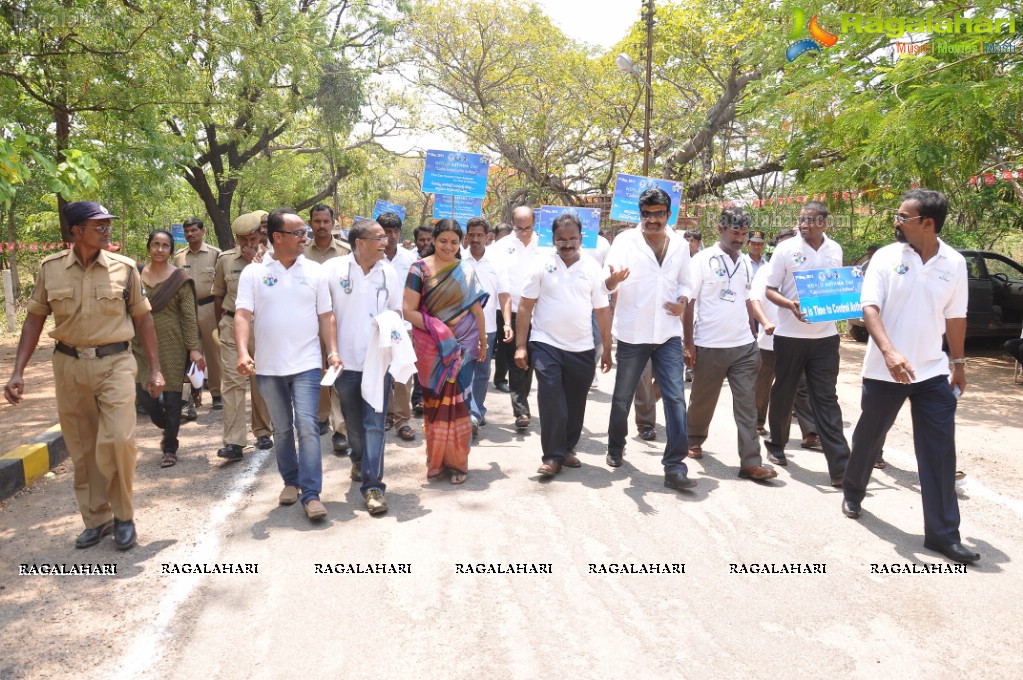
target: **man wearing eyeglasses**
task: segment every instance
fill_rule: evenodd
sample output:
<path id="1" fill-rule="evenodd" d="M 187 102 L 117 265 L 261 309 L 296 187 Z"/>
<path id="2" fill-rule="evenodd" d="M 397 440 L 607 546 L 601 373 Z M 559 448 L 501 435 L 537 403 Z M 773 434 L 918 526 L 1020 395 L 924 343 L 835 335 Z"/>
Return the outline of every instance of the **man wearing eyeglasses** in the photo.
<path id="1" fill-rule="evenodd" d="M 876 251 L 864 276 L 861 300 L 865 325 L 870 335 L 863 366 L 862 413 L 852 435 L 853 446 L 843 486 L 843 514 L 858 519 L 874 462 L 906 398 L 911 400 L 913 431 L 924 518 L 924 546 L 960 563 L 975 563 L 981 556 L 962 545 L 959 531 L 960 517 L 956 492 L 955 414 L 958 398 L 966 389 L 964 348 L 968 294 L 968 278 L 966 258 L 938 238 L 947 214 L 947 198 L 936 190 L 914 189 L 905 194 L 894 220 L 896 242 Z M 947 338 L 951 359 L 942 349 L 942 334 Z"/>
<path id="2" fill-rule="evenodd" d="M 688 451 L 683 375 L 682 317 L 689 299 L 690 253 L 685 239 L 667 227 L 671 206 L 670 196 L 658 187 L 644 191 L 639 198 L 641 225 L 618 234 L 607 256 L 606 288 L 618 296 L 611 332 L 617 340 L 617 370 L 608 429 L 608 451 L 605 462 L 613 469 L 621 466 L 624 453 L 628 417 L 636 387 L 647 361 L 651 361 L 654 375 L 660 387 L 666 419 L 667 439 L 662 459 L 666 487 L 680 490 L 693 488 L 697 482 L 688 479 L 685 461 Z"/>
<path id="3" fill-rule="evenodd" d="M 238 372 L 242 375 L 255 375 L 271 417 L 278 470 L 285 485 L 279 496 L 280 505 L 291 505 L 300 500 L 309 519 L 321 520 L 327 516 L 320 498 L 322 483 L 322 463 L 317 409 L 321 374 L 320 341 L 328 347 L 328 364 L 340 366 L 330 295 L 321 265 L 305 258 L 303 252 L 306 236 L 305 222 L 291 208 L 280 208 L 270 213 L 267 224 L 269 238 L 275 250 L 271 260 L 246 266 L 239 281 L 234 330 L 238 355 Z M 253 315 L 259 318 L 256 327 L 256 362 L 248 353 L 248 342 Z"/>
<path id="4" fill-rule="evenodd" d="M 756 311 L 749 301 L 754 273 L 752 263 L 741 251 L 752 221 L 743 208 L 728 208 L 721 213 L 718 226 L 719 242 L 697 253 L 692 259 L 690 284 L 692 299 L 683 316 L 686 365 L 696 369 L 688 408 L 687 429 L 690 443 L 689 458 L 703 458 L 702 445 L 706 440 L 723 383 L 727 377 L 732 396 L 734 420 L 738 432 L 739 478 L 765 481 L 778 476 L 774 469 L 763 464 L 756 426 L 755 384 L 760 362 L 759 350 L 755 338 L 754 319 L 770 324 L 761 311 Z"/>
<path id="5" fill-rule="evenodd" d="M 128 346 L 137 333 L 151 368 L 145 388 L 155 400 L 164 388 L 150 304 L 142 291 L 141 278 L 133 260 L 107 251 L 113 215 L 96 202 L 68 202 L 63 212 L 75 243 L 71 249 L 42 260 L 17 349 L 13 373 L 5 388 L 5 398 L 17 406 L 24 396 L 24 370 L 38 343 L 46 318 L 52 311 L 55 323 L 50 335 L 56 342 L 53 363 L 58 417 L 65 445 L 74 465 L 74 490 L 86 529 L 76 538 L 75 548 L 91 548 L 112 532 L 117 550 L 129 550 L 136 542 L 132 497 L 136 458 L 135 430 L 136 424 L 135 397 L 136 362 Z"/>
<path id="6" fill-rule="evenodd" d="M 417 260 L 418 254 L 399 246 L 403 224 L 401 217 L 397 213 L 388 211 L 380 214 L 377 218 L 377 222 L 383 229 L 387 239 L 384 259 L 395 269 L 399 281 L 403 287 L 411 267 Z M 388 414 L 384 430 L 394 429 L 398 437 L 404 441 L 415 441 L 415 433 L 413 427 L 409 424 L 412 410 L 411 394 L 416 380 L 415 375 L 405 383 L 394 381 L 388 408 Z"/>
<path id="7" fill-rule="evenodd" d="M 377 411 L 363 395 L 364 370 L 374 321 L 385 310 L 401 312 L 403 287 L 394 268 L 386 259 L 388 236 L 380 223 L 361 220 L 349 230 L 349 239 L 354 248 L 353 253 L 327 262 L 324 270 L 331 296 L 341 363 L 344 369 L 334 382 L 347 423 L 352 462 L 351 479 L 362 482 L 361 489 L 369 514 L 380 514 L 387 511 L 384 481 L 385 415 L 393 381 L 389 373 L 383 372 L 383 408 Z"/>
<path id="8" fill-rule="evenodd" d="M 532 384 L 533 372 L 528 357 L 525 370 L 515 363 L 514 339 L 506 333 L 510 330 L 515 332 L 517 328 L 517 315 L 526 273 L 532 270 L 541 254 L 538 243 L 539 238 L 535 231 L 535 217 L 533 209 L 528 206 L 518 206 L 513 211 L 513 233 L 497 241 L 493 246 L 507 281 L 511 305 L 510 318 L 504 318 L 504 338 L 497 351 L 504 353 L 507 361 L 510 393 L 515 425 L 519 431 L 524 431 L 529 427 L 531 415 L 528 399 Z"/>
<path id="9" fill-rule="evenodd" d="M 792 412 L 801 376 L 805 376 L 818 435 L 827 461 L 831 486 L 841 487 L 849 455 L 849 448 L 843 432 L 842 412 L 838 402 L 836 388 L 840 362 L 840 340 L 835 323 L 831 321 L 810 323 L 804 319 L 792 272 L 841 267 L 844 254 L 840 245 L 826 236 L 828 209 L 822 202 L 814 201 L 804 204 L 798 219 L 799 236 L 779 244 L 772 257 L 766 297 L 779 308 L 774 347 L 776 364 L 776 378 L 770 394 L 768 417 L 770 434 L 765 444 L 769 452 L 768 461 L 783 466 L 788 465 L 784 450 L 789 440 Z"/>

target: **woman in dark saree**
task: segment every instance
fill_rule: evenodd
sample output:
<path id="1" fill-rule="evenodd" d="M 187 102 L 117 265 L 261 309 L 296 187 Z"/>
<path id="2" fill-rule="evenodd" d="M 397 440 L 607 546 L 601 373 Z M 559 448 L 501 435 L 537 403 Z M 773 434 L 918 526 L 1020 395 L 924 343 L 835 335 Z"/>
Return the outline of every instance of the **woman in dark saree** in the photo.
<path id="1" fill-rule="evenodd" d="M 433 231 L 433 245 L 426 256 L 411 267 L 406 284 L 403 304 L 405 317 L 413 326 L 413 341 L 417 357 L 417 368 L 424 395 L 424 431 L 428 460 L 428 479 L 436 479 L 448 469 L 453 484 L 462 484 L 468 475 L 468 458 L 472 430 L 468 403 L 473 375 L 474 361 L 486 358 L 487 346 L 482 308 L 489 296 L 479 284 L 471 267 L 461 262 L 459 252 L 463 233 L 457 221 L 445 219 L 438 222 Z"/>

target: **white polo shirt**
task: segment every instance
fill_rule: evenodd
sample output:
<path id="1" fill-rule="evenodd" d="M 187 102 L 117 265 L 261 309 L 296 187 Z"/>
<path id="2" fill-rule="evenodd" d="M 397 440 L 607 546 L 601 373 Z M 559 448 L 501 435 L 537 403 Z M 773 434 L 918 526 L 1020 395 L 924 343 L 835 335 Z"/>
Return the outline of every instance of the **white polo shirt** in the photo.
<path id="1" fill-rule="evenodd" d="M 537 300 L 533 310 L 530 340 L 544 343 L 569 352 L 580 352 L 595 349 L 592 326 L 592 310 L 608 307 L 609 303 L 601 269 L 593 259 L 580 255 L 579 260 L 570 267 L 566 266 L 561 257 L 555 254 L 541 259 L 528 274 L 522 292 L 522 297 Z"/>
<path id="2" fill-rule="evenodd" d="M 779 245 L 772 254 L 770 274 L 766 286 L 778 289 L 783 296 L 792 300 L 798 296 L 792 272 L 816 269 L 842 267 L 843 250 L 838 243 L 828 238 L 825 233 L 820 249 L 814 250 L 801 236 L 788 239 Z M 780 336 L 799 338 L 824 338 L 837 335 L 837 327 L 833 321 L 806 323 L 799 320 L 789 309 L 779 308 L 779 321 L 775 333 Z"/>
<path id="3" fill-rule="evenodd" d="M 925 264 L 909 244 L 893 243 L 878 250 L 871 259 L 864 276 L 861 300 L 862 306 L 873 305 L 879 308 L 882 323 L 896 351 L 906 357 L 915 372 L 915 383 L 949 373 L 949 359 L 941 347 L 946 319 L 967 318 L 968 278 L 966 260 L 962 255 L 939 239 L 939 252 Z M 864 378 L 894 382 L 886 366 L 883 356 L 871 337 L 868 343 L 862 373 Z"/>
<path id="4" fill-rule="evenodd" d="M 489 334 L 497 331 L 496 313 L 500 307 L 499 293 L 508 293 L 508 285 L 504 270 L 496 262 L 489 249 L 485 249 L 483 256 L 478 260 L 472 257 L 470 249 L 462 250 L 462 261 L 468 263 L 474 271 L 481 286 L 490 296 L 483 310 L 485 322 L 485 332 Z"/>
<path id="5" fill-rule="evenodd" d="M 257 375 L 286 376 L 321 368 L 321 360 L 318 315 L 331 311 L 330 293 L 320 265 L 300 255 L 290 268 L 286 268 L 275 258 L 269 262 L 251 263 L 243 269 L 240 277 L 235 308 L 249 310 L 256 318 L 255 328 L 256 352 L 254 359 Z"/>
<path id="6" fill-rule="evenodd" d="M 539 237 L 535 232 L 529 245 L 524 245 L 514 232 L 496 241 L 489 249 L 495 257 L 495 262 L 506 278 L 513 313 L 517 313 L 522 290 L 526 276 L 536 265 L 543 254 L 538 245 Z"/>
<path id="7" fill-rule="evenodd" d="M 352 254 L 328 260 L 323 266 L 324 274 L 329 289 L 336 324 L 340 357 L 345 370 L 363 371 L 369 344 L 373 331 L 372 320 L 383 311 L 392 310 L 401 314 L 402 306 L 403 286 L 394 267 L 384 258 L 376 262 L 368 273 L 364 273 Z"/>
<path id="8" fill-rule="evenodd" d="M 776 305 L 766 298 L 767 278 L 770 272 L 770 261 L 763 263 L 754 275 L 749 299 L 759 301 L 768 320 L 776 326 L 778 322 L 779 309 Z M 757 341 L 761 350 L 774 351 L 774 336 L 765 333 L 763 326 L 758 331 Z"/>
<path id="9" fill-rule="evenodd" d="M 607 255 L 610 252 L 611 244 L 604 236 L 597 234 L 597 246 L 594 250 L 587 249 L 582 252 L 584 252 L 591 255 L 601 268 L 605 266 Z"/>
<path id="10" fill-rule="evenodd" d="M 606 261 L 605 278 L 613 265 L 616 271 L 626 267 L 630 269 L 630 276 L 617 286 L 617 300 L 612 327 L 613 335 L 619 340 L 634 344 L 662 344 L 673 337 L 681 338 L 682 332 L 681 317 L 670 316 L 662 305 L 667 302 L 677 302 L 679 297 L 689 296 L 690 261 L 689 246 L 682 235 L 668 229 L 668 245 L 662 265 L 658 264 L 655 254 L 644 238 L 640 226 L 620 232 L 612 243 Z"/>
<path id="11" fill-rule="evenodd" d="M 697 346 L 711 348 L 733 348 L 748 345 L 755 341 L 750 326 L 746 302 L 749 297 L 753 278 L 752 264 L 747 255 L 740 253 L 735 262 L 716 243 L 692 257 L 690 287 L 695 308 L 695 320 L 694 341 Z"/>
<path id="12" fill-rule="evenodd" d="M 396 249 L 395 255 L 393 259 L 388 259 L 385 254 L 384 261 L 388 262 L 395 270 L 402 287 L 405 286 L 410 268 L 419 259 L 418 252 L 407 250 L 399 245 Z"/>

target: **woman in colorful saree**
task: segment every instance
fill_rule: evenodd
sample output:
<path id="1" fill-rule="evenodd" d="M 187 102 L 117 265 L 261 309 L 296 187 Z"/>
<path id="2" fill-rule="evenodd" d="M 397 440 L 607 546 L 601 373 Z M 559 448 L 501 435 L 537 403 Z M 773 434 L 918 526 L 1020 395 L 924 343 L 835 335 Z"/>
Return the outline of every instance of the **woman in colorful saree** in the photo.
<path id="1" fill-rule="evenodd" d="M 417 358 L 417 369 L 424 396 L 424 434 L 427 449 L 428 479 L 437 479 L 448 469 L 452 484 L 462 484 L 467 477 L 471 432 L 469 402 L 475 360 L 485 360 L 487 346 L 482 306 L 487 303 L 488 295 L 479 284 L 471 267 L 462 263 L 459 255 L 463 232 L 457 221 L 445 218 L 437 223 L 433 232 L 433 243 L 426 256 L 411 267 L 406 283 L 403 304 L 405 318 L 413 325 L 413 342 Z"/>

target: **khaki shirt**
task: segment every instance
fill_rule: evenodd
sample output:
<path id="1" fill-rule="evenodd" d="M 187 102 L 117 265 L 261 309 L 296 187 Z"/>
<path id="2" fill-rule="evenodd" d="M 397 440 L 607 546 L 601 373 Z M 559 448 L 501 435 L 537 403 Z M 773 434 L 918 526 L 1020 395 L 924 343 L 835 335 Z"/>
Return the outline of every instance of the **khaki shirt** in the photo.
<path id="1" fill-rule="evenodd" d="M 49 336 L 68 345 L 86 348 L 131 340 L 136 333 L 132 318 L 150 311 L 152 307 L 142 291 L 141 278 L 134 261 L 121 255 L 101 250 L 93 263 L 85 268 L 72 248 L 46 258 L 42 261 L 27 309 L 28 313 L 46 316 L 53 312 L 55 325 Z"/>
<path id="2" fill-rule="evenodd" d="M 188 273 L 195 283 L 197 297 L 199 301 L 210 297 L 215 274 L 215 265 L 222 252 L 217 248 L 203 242 L 198 252 L 194 254 L 188 246 L 178 251 L 173 258 L 173 264 L 184 269 Z"/>
<path id="3" fill-rule="evenodd" d="M 238 248 L 233 248 L 222 252 L 220 258 L 216 261 L 215 274 L 212 286 L 212 295 L 223 298 L 222 303 L 222 310 L 234 312 L 239 280 L 242 271 L 248 263 L 241 255 Z"/>
<path id="4" fill-rule="evenodd" d="M 331 243 L 326 249 L 322 250 L 317 247 L 314 240 L 309 240 L 306 244 L 304 250 L 304 256 L 308 259 L 321 264 L 333 258 L 343 256 L 350 253 L 351 249 L 332 238 Z"/>

